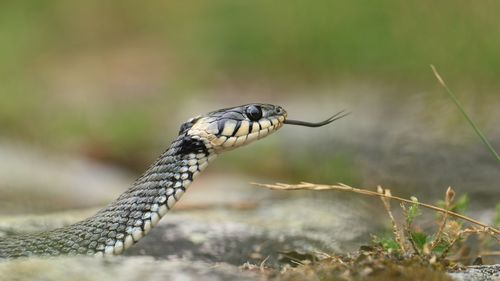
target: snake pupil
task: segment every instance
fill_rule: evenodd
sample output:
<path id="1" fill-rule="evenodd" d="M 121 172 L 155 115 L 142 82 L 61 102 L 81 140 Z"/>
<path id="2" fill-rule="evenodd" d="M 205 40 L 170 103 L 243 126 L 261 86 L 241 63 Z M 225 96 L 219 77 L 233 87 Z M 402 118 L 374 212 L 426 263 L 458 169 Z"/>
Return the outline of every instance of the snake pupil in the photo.
<path id="1" fill-rule="evenodd" d="M 251 121 L 257 121 L 261 119 L 262 117 L 262 110 L 260 106 L 250 105 L 252 106 L 247 107 L 246 112 L 246 114 Z"/>

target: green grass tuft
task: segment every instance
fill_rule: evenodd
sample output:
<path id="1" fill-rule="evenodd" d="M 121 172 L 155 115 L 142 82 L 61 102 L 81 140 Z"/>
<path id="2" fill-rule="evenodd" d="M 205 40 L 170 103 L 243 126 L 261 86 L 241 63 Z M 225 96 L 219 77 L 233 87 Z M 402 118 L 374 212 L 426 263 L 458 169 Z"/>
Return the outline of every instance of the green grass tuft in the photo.
<path id="1" fill-rule="evenodd" d="M 447 93 L 464 116 L 470 125 L 471 125 L 475 132 L 483 142 L 490 151 L 493 156 L 495 157 L 498 162 L 500 162 L 500 156 L 489 142 L 485 136 L 479 128 L 467 113 L 461 103 L 455 95 L 451 90 L 446 84 L 434 66 L 435 65 L 431 65 L 431 68 L 434 74 L 441 85 L 443 86 Z"/>

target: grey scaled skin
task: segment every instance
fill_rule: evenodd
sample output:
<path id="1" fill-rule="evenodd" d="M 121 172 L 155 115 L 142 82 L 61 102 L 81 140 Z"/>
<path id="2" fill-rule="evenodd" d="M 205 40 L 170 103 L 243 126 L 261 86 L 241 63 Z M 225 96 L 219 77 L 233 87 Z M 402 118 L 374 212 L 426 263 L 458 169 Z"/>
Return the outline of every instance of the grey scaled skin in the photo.
<path id="1" fill-rule="evenodd" d="M 144 237 L 175 204 L 179 200 L 193 180 L 197 177 L 218 154 L 243 146 L 273 133 L 285 124 L 317 127 L 325 125 L 344 116 L 341 112 L 322 122 L 312 123 L 287 119 L 287 112 L 279 106 L 256 103 L 218 110 L 205 115 L 192 118 L 183 124 L 177 137 L 168 148 L 144 173 L 131 187 L 114 201 L 91 217 L 72 225 L 48 231 L 9 237 L 0 239 L 0 258 L 13 258 L 37 255 L 43 256 L 70 255 L 115 255 L 120 254 Z"/>

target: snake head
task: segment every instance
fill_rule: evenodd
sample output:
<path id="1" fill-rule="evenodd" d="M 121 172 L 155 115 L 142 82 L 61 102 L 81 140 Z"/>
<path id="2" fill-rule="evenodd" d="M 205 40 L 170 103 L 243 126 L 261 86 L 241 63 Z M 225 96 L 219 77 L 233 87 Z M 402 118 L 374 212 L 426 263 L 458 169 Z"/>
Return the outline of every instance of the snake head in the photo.
<path id="1" fill-rule="evenodd" d="M 203 141 L 207 149 L 212 149 L 218 153 L 236 148 L 245 145 L 262 138 L 280 129 L 284 124 L 297 125 L 311 127 L 319 127 L 330 123 L 347 115 L 340 112 L 323 122 L 314 123 L 295 120 L 287 120 L 287 112 L 280 106 L 268 104 L 253 103 L 234 107 L 226 108 L 211 112 L 203 116 L 199 116 L 192 118 L 181 126 L 180 133 L 189 138 Z"/>
<path id="2" fill-rule="evenodd" d="M 247 144 L 264 137 L 281 128 L 287 116 L 286 112 L 282 107 L 268 104 L 263 104 L 256 103 L 222 109 L 208 113 L 204 116 L 199 116 L 191 119 L 181 126 L 181 132 L 189 136 L 203 140 L 207 148 L 211 148 L 218 153 L 236 148 Z"/>

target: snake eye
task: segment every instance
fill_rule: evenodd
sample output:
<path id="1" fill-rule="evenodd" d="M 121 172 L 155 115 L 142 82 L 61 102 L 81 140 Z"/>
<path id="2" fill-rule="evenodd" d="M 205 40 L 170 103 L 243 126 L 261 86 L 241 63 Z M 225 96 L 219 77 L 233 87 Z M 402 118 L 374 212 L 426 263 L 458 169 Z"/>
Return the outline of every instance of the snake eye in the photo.
<path id="1" fill-rule="evenodd" d="M 246 108 L 246 114 L 251 121 L 257 121 L 261 119 L 262 117 L 262 110 L 260 106 L 252 105 Z"/>

